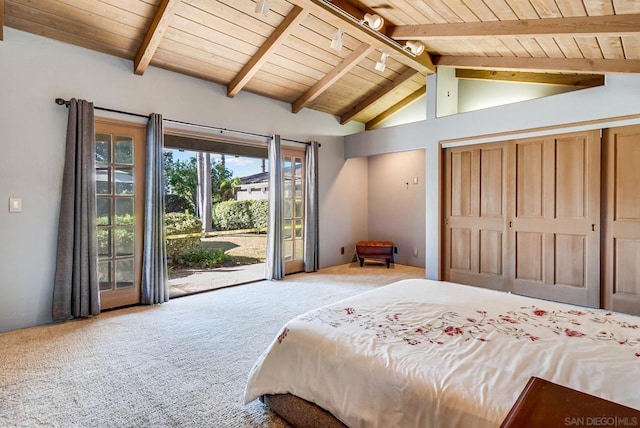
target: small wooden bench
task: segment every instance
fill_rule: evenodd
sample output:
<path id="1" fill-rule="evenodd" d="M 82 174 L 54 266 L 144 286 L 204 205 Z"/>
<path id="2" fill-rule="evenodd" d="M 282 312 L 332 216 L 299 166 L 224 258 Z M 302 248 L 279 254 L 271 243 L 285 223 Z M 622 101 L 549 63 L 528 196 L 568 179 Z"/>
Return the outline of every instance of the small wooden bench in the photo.
<path id="1" fill-rule="evenodd" d="M 364 265 L 364 259 L 373 259 L 385 261 L 388 269 L 393 261 L 394 246 L 393 242 L 387 241 L 360 241 L 356 243 L 356 254 L 361 267 Z"/>

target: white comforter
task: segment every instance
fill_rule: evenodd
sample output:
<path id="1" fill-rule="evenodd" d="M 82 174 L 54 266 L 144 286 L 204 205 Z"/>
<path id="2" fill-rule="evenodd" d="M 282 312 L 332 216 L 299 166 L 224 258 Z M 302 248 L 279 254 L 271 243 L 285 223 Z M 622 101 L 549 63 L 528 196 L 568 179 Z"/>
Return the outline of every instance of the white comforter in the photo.
<path id="1" fill-rule="evenodd" d="M 246 404 L 264 394 L 290 393 L 317 404 L 351 427 L 494 427 L 500 424 L 532 375 L 635 408 L 640 410 L 640 317 L 589 309 L 456 284 L 425 280 L 405 280 L 305 313 L 289 322 L 252 369 L 245 392 Z"/>

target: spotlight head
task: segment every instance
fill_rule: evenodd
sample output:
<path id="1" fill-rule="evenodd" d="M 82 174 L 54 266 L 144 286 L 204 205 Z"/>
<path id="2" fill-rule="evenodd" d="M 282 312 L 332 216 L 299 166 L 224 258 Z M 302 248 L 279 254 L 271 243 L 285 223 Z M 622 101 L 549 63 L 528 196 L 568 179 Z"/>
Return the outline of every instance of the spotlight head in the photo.
<path id="1" fill-rule="evenodd" d="M 425 48 L 424 44 L 420 42 L 416 41 L 407 41 L 405 45 L 405 49 L 409 50 L 411 52 L 416 56 L 420 55 L 424 52 Z"/>
<path id="2" fill-rule="evenodd" d="M 372 29 L 377 31 L 381 29 L 384 24 L 384 19 L 380 16 L 376 14 L 365 13 L 363 20 L 363 22 L 367 24 Z"/>
<path id="3" fill-rule="evenodd" d="M 344 32 L 344 30 L 338 29 L 333 39 L 332 39 L 330 47 L 335 50 L 337 51 L 341 51 L 342 45 L 342 39 Z"/>
<path id="4" fill-rule="evenodd" d="M 386 67 L 386 60 L 389 55 L 388 54 L 383 52 L 379 61 L 377 62 L 376 63 L 374 69 L 380 72 L 384 72 Z"/>
<path id="5" fill-rule="evenodd" d="M 269 10 L 269 8 L 267 0 L 259 0 L 256 5 L 255 12 L 255 13 L 259 13 L 265 16 L 265 18 L 268 14 Z"/>

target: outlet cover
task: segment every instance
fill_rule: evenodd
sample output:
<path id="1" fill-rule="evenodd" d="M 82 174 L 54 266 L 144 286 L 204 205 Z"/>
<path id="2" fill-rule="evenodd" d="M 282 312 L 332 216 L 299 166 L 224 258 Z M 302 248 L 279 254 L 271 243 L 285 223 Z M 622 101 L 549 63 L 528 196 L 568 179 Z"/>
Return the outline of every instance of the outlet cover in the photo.
<path id="1" fill-rule="evenodd" d="M 13 212 L 17 213 L 18 212 L 22 212 L 22 198 L 12 197 L 10 198 L 9 199 L 9 212 Z"/>

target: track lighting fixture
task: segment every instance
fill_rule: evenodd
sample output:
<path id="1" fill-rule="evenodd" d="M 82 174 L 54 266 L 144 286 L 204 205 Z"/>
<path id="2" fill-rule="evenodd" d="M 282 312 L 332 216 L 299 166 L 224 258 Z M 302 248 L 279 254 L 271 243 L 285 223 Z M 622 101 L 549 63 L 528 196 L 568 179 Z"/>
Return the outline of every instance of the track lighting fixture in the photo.
<path id="1" fill-rule="evenodd" d="M 334 37 L 331 42 L 331 48 L 337 51 L 341 51 L 342 47 L 342 40 L 344 32 L 344 30 L 338 29 Z"/>
<path id="2" fill-rule="evenodd" d="M 421 55 L 424 51 L 425 50 L 425 46 L 420 42 L 416 41 L 407 41 L 405 45 L 405 49 L 417 56 Z"/>
<path id="3" fill-rule="evenodd" d="M 381 29 L 384 24 L 384 19 L 380 16 L 376 14 L 365 13 L 362 23 L 366 24 L 372 29 L 377 31 Z"/>
<path id="4" fill-rule="evenodd" d="M 380 59 L 375 65 L 375 69 L 380 72 L 384 72 L 384 71 L 386 67 L 386 60 L 389 55 L 389 54 L 383 52 Z"/>
<path id="5" fill-rule="evenodd" d="M 258 1 L 256 5 L 255 12 L 263 15 L 266 17 L 268 14 L 269 10 L 268 1 L 266 0 L 258 0 Z"/>

